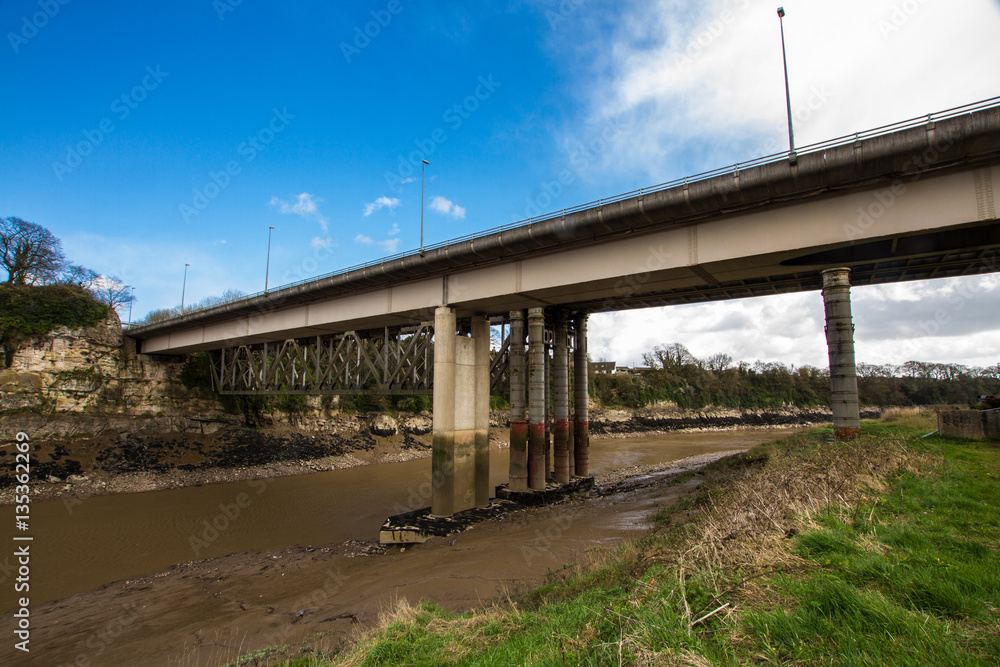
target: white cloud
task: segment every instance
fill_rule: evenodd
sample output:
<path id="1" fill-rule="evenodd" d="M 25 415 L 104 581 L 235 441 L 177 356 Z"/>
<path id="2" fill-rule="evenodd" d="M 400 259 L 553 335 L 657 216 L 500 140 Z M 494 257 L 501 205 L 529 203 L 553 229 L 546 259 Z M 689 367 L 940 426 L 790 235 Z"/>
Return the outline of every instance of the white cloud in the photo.
<path id="1" fill-rule="evenodd" d="M 333 239 L 329 237 L 322 238 L 320 237 L 315 237 L 311 239 L 311 246 L 314 248 L 326 248 L 330 247 L 333 243 Z"/>
<path id="2" fill-rule="evenodd" d="M 561 48 L 572 54 L 582 40 L 590 44 L 592 60 L 577 73 L 587 110 L 585 119 L 571 118 L 565 136 L 589 137 L 600 149 L 592 151 L 606 168 L 656 182 L 786 150 L 788 141 L 780 30 L 775 4 L 759 0 L 709 0 L 694 6 L 679 0 L 635 0 L 622 5 L 610 34 L 604 25 L 587 36 L 554 34 L 553 39 L 568 40 Z M 784 23 L 796 144 L 801 146 L 995 96 L 997 84 L 973 63 L 1000 62 L 1000 5 L 984 0 L 956 0 L 946 3 L 901 3 L 896 0 L 843 0 L 833 3 L 787 1 Z M 620 134 L 603 143 L 597 140 L 610 124 L 624 126 Z M 580 143 L 566 139 L 562 142 L 567 153 L 577 153 Z M 909 4 L 916 10 L 901 14 L 900 7 Z"/>
<path id="3" fill-rule="evenodd" d="M 319 211 L 318 203 L 324 200 L 304 191 L 296 196 L 293 202 L 286 201 L 281 199 L 274 195 L 269 202 L 271 206 L 277 208 L 281 214 L 293 214 L 298 215 L 306 219 L 316 220 L 325 234 L 328 230 L 328 221 Z"/>
<path id="4" fill-rule="evenodd" d="M 307 192 L 298 194 L 294 202 L 289 202 L 282 200 L 275 196 L 270 200 L 270 204 L 278 208 L 281 213 L 286 214 L 296 214 L 304 217 L 310 214 L 315 214 L 318 210 L 318 202 L 323 201 Z"/>
<path id="5" fill-rule="evenodd" d="M 401 231 L 399 227 L 395 222 L 390 229 L 388 233 L 389 236 L 395 236 L 400 235 Z"/>
<path id="6" fill-rule="evenodd" d="M 365 204 L 363 210 L 363 214 L 366 218 L 382 208 L 387 208 L 391 211 L 400 205 L 401 201 L 399 199 L 380 196 L 374 202 Z"/>
<path id="7" fill-rule="evenodd" d="M 374 242 L 372 238 L 362 234 L 358 234 L 355 238 L 355 242 L 365 245 L 370 245 Z"/>
<path id="8" fill-rule="evenodd" d="M 388 254 L 393 254 L 397 253 L 400 241 L 401 240 L 396 238 L 379 241 L 377 244 L 382 251 Z"/>
<path id="9" fill-rule="evenodd" d="M 566 89 L 583 102 L 581 115 L 570 117 L 553 139 L 562 150 L 553 158 L 558 165 L 586 166 L 596 179 L 652 184 L 787 150 L 788 142 L 778 5 L 758 0 L 711 0 L 695 4 L 673 0 L 627 0 L 615 4 L 613 17 L 598 15 L 599 9 L 575 31 L 552 31 L 549 45 L 563 64 Z M 957 0 L 947 3 L 858 0 L 824 3 L 785 0 L 785 32 L 796 147 L 986 99 L 997 94 L 995 77 L 984 76 L 986 63 L 1000 61 L 1000 3 L 983 0 Z M 737 358 L 827 367 L 822 297 L 815 292 L 699 305 L 593 315 L 591 329 L 591 354 L 623 363 L 636 363 L 656 344 L 682 342 L 701 358 L 723 351 Z M 901 363 L 911 359 L 988 366 L 997 363 L 1000 352 L 994 313 L 1000 312 L 1000 277 L 973 277 L 853 288 L 857 360 L 872 363 Z"/>
<path id="10" fill-rule="evenodd" d="M 430 202 L 430 208 L 435 211 L 463 220 L 466 216 L 466 209 L 453 203 L 452 201 L 442 196 L 433 196 Z"/>

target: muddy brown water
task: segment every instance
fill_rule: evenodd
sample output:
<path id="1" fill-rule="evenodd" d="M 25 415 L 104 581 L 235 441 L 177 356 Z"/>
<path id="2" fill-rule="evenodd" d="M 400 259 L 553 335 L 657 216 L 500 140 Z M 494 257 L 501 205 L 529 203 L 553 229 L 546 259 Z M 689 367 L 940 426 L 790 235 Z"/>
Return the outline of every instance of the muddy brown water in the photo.
<path id="1" fill-rule="evenodd" d="M 80 500 L 56 500 L 32 504 L 30 518 L 31 552 L 30 597 L 32 606 L 91 590 L 111 582 L 161 571 L 181 562 L 219 557 L 241 551 L 263 551 L 285 547 L 335 544 L 351 540 L 377 540 L 379 527 L 387 516 L 430 504 L 430 460 L 424 459 L 409 462 L 380 464 L 313 474 L 125 495 L 98 496 Z M 743 449 L 791 432 L 790 430 L 689 433 L 622 439 L 593 439 L 591 445 L 592 472 L 597 473 L 637 465 L 660 463 L 706 453 Z M 0 554 L 0 585 L 3 591 L 2 612 L 16 608 L 12 549 Z M 508 454 L 506 449 L 491 451 L 491 484 L 506 482 Z M 14 507 L 0 507 L 0 524 L 14 527 Z"/>

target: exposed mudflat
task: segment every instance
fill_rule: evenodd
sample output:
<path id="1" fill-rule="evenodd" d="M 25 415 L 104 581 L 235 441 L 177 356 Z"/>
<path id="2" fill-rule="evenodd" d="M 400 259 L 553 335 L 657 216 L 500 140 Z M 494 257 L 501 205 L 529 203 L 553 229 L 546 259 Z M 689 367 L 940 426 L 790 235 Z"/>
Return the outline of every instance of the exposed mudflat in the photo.
<path id="1" fill-rule="evenodd" d="M 411 460 L 430 456 L 430 436 L 402 433 L 386 437 L 366 432 L 353 433 L 301 433 L 285 427 L 262 429 L 228 426 L 210 434 L 173 433 L 132 435 L 111 431 L 92 436 L 74 435 L 32 441 L 33 500 L 38 501 L 62 497 L 82 498 L 112 493 L 128 493 L 302 474 L 387 462 Z M 13 465 L 4 465 L 6 456 L 13 462 L 13 453 L 9 448 L 0 451 L 0 505 L 13 502 Z"/>
<path id="2" fill-rule="evenodd" d="M 130 430 L 128 420 L 120 416 L 103 420 L 92 415 L 58 415 L 59 427 L 46 427 L 46 418 L 35 416 L 31 423 L 33 501 L 61 498 L 84 498 L 97 495 L 139 492 L 295 475 L 380 463 L 412 460 L 431 456 L 428 415 L 399 415 L 399 429 L 392 435 L 377 435 L 375 423 L 379 416 L 374 413 L 354 416 L 339 414 L 329 420 L 303 424 L 278 423 L 260 428 L 241 427 L 231 421 L 198 423 L 198 432 L 179 430 L 173 420 L 141 424 Z M 591 410 L 590 432 L 600 438 L 628 438 L 666 433 L 751 430 L 773 427 L 802 427 L 831 422 L 830 409 L 781 408 L 758 410 L 711 409 L 682 410 L 672 407 L 654 407 L 637 410 Z M 9 447 L 0 449 L 0 505 L 13 503 L 13 453 Z M 492 413 L 491 440 L 499 447 L 507 443 L 507 415 L 501 411 Z M 4 431 L 17 430 L 17 415 L 0 417 Z M 863 409 L 862 418 L 878 418 L 880 409 Z M 405 427 L 407 423 L 419 424 L 419 428 Z"/>

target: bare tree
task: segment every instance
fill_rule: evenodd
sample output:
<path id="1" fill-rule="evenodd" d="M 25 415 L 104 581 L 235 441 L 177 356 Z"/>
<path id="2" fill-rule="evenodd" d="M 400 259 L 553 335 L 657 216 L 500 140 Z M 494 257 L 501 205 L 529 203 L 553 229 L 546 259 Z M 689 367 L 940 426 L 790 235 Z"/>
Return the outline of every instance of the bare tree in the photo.
<path id="1" fill-rule="evenodd" d="M 723 372 L 731 366 L 733 362 L 733 359 L 731 355 L 724 353 L 718 353 L 711 356 L 705 361 L 705 365 L 708 370 L 718 373 Z"/>
<path id="2" fill-rule="evenodd" d="M 101 276 L 91 288 L 91 292 L 97 300 L 113 308 L 117 311 L 121 307 L 131 304 L 135 298 L 131 292 L 130 286 L 124 284 L 119 276 Z"/>
<path id="3" fill-rule="evenodd" d="M 50 282 L 56 279 L 65 262 L 60 240 L 47 230 L 39 225 L 11 216 L 0 220 L 0 266 L 7 270 L 8 275 L 6 283 L 10 285 L 26 285 Z"/>
<path id="4" fill-rule="evenodd" d="M 73 264 L 66 264 L 62 269 L 58 277 L 58 281 L 65 284 L 76 285 L 88 290 L 91 290 L 98 282 L 101 277 L 99 273 L 85 267 Z"/>

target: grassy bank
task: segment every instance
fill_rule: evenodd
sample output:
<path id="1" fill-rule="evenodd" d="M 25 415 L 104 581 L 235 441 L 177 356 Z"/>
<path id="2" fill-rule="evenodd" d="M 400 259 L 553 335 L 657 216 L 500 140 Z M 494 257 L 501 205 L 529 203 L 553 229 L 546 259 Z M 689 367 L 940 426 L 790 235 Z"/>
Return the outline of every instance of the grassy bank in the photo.
<path id="1" fill-rule="evenodd" d="M 934 428 L 932 416 L 913 411 L 865 425 L 862 437 L 850 443 L 828 444 L 830 432 L 822 429 L 757 448 L 704 469 L 699 495 L 659 512 L 647 536 L 614 551 L 592 551 L 586 561 L 551 575 L 547 586 L 495 607 L 463 615 L 449 614 L 429 603 L 400 605 L 340 656 L 302 656 L 286 665 L 574 665 L 607 664 L 652 665 L 830 664 L 843 665 L 988 665 L 1000 655 L 1000 447 L 921 436 Z"/>

